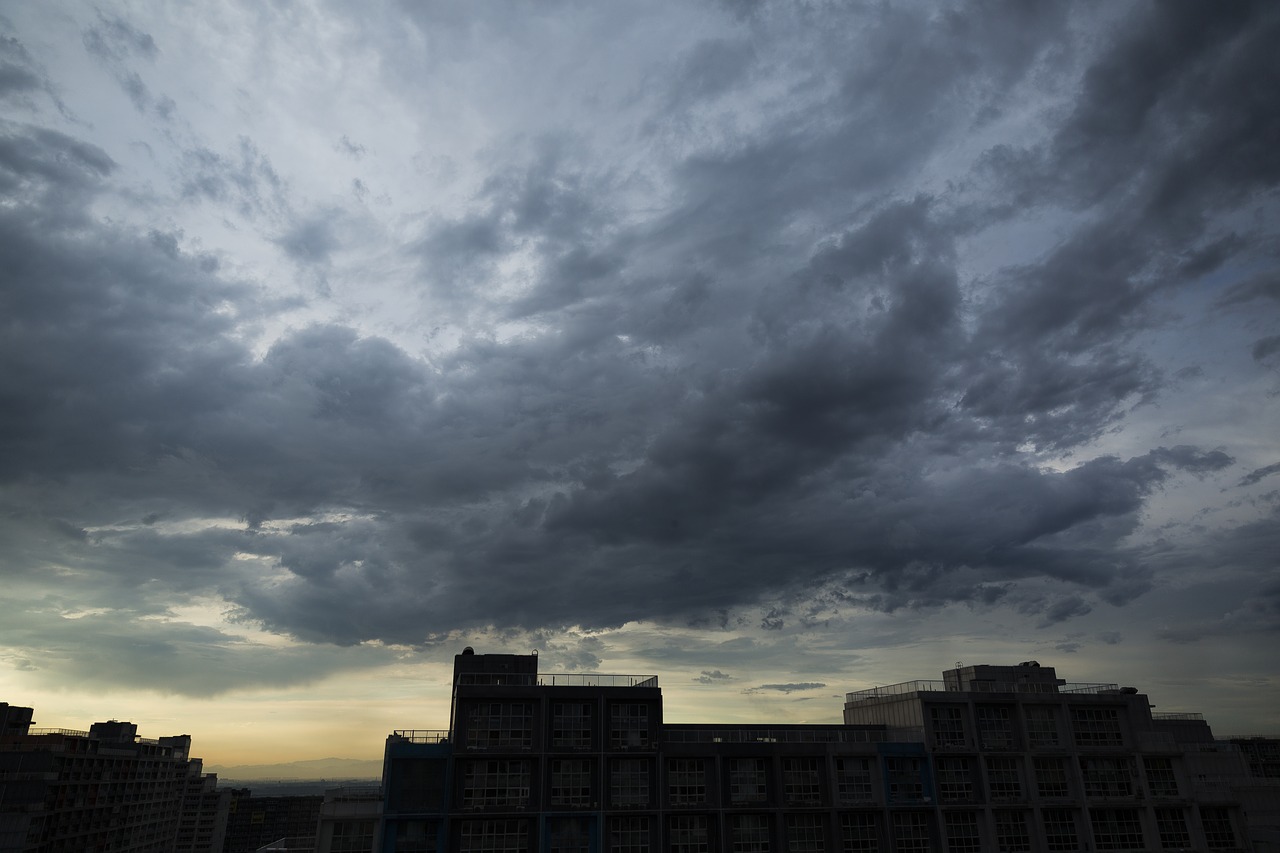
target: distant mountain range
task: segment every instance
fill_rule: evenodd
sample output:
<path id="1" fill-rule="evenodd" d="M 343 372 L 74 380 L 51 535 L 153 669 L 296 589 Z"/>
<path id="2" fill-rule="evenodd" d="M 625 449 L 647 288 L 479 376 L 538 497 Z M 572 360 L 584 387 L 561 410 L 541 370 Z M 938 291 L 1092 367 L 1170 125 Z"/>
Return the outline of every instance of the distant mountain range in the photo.
<path id="1" fill-rule="evenodd" d="M 217 773 L 221 780 L 379 780 L 382 774 L 382 760 L 331 758 L 325 758 L 274 764 L 248 765 L 205 765 L 203 769 L 208 773 Z"/>

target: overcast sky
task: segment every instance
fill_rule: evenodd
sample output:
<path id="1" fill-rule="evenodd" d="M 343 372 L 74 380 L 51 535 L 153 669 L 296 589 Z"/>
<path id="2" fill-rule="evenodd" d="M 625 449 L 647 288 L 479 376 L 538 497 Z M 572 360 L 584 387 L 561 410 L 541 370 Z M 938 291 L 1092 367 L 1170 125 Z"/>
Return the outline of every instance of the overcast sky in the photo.
<path id="1" fill-rule="evenodd" d="M 838 721 L 844 691 L 939 674 L 956 663 L 1042 662 L 1070 680 L 1133 683 L 1162 710 L 1203 710 L 1220 734 L 1280 731 L 1280 193 L 1280 4 L 1158 3 L 147 3 L 0 3 L 0 700 L 35 706 L 40 724 L 84 728 L 98 718 L 132 719 L 150 737 L 186 731 L 211 763 L 378 755 L 389 729 L 445 727 L 451 657 L 459 650 L 540 652 L 542 670 L 659 674 L 669 721 Z"/>

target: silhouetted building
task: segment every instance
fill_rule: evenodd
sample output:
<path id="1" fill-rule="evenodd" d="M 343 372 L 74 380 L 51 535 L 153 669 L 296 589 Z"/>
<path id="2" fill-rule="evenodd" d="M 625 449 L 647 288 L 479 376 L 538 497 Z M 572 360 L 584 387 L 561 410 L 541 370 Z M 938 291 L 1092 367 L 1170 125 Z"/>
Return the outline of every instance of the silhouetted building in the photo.
<path id="1" fill-rule="evenodd" d="M 315 835 L 315 853 L 368 853 L 376 848 L 383 804 L 383 790 L 377 786 L 349 786 L 326 790 L 320 811 L 319 820 Z"/>
<path id="2" fill-rule="evenodd" d="M 231 798 L 223 853 L 253 853 L 263 846 L 286 844 L 291 838 L 297 846 L 300 839 L 314 843 L 323 796 L 276 796 L 254 797 L 250 789 L 231 789 Z"/>
<path id="3" fill-rule="evenodd" d="M 32 729 L 31 710 L 0 704 L 0 817 L 0 851 L 29 853 L 143 851 L 204 850 L 213 848 L 196 846 L 198 816 L 191 832 L 180 836 L 189 841 L 186 847 L 178 847 L 189 785 L 200 784 L 199 763 L 189 759 L 191 737 L 184 735 L 155 740 L 139 738 L 135 724 L 114 721 L 95 723 L 88 732 L 59 729 Z M 210 834 L 209 845 L 221 840 Z"/>
<path id="4" fill-rule="evenodd" d="M 217 775 L 202 773 L 202 759 L 190 759 L 182 789 L 183 802 L 175 848 L 175 853 L 222 853 L 223 849 L 231 799 L 231 789 L 217 789 Z"/>
<path id="5" fill-rule="evenodd" d="M 399 730 L 387 738 L 382 833 L 372 849 L 383 851 L 601 851 L 701 853 L 712 851 L 953 851 L 1252 850 L 1240 797 L 1248 768 L 1238 747 L 1216 742 L 1199 715 L 1153 716 L 1145 695 L 1113 684 L 1067 685 L 1049 666 L 969 667 L 948 671 L 940 682 L 911 682 L 847 694 L 844 725 L 711 725 L 663 724 L 661 692 L 654 676 L 539 675 L 536 655 L 475 655 L 469 649 L 455 658 L 451 728 L 441 731 Z"/>

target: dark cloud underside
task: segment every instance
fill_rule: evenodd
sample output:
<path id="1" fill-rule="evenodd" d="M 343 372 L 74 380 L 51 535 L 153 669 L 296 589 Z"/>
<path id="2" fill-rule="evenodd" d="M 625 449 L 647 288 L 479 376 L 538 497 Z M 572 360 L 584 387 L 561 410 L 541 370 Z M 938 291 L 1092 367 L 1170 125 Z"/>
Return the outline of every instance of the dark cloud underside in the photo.
<path id="1" fill-rule="evenodd" d="M 990 2 L 959 9 L 793 9 L 786 3 L 716 20 L 721 32 L 654 66 L 618 110 L 651 160 L 633 172 L 592 141 L 590 111 L 557 133 L 507 140 L 477 158 L 487 172 L 466 211 L 417 217 L 385 267 L 411 270 L 404 313 L 434 312 L 419 349 L 344 317 L 291 325 L 259 349 L 246 331 L 277 322 L 270 284 L 239 273 L 159 221 L 145 230 L 101 215 L 95 204 L 118 193 L 119 160 L 71 130 L 7 121 L 0 129 L 0 522 L 13 546 L 3 572 L 29 581 L 51 568 L 75 573 L 86 597 L 158 617 L 168 596 L 217 596 L 240 618 L 310 642 L 419 644 L 469 628 L 613 627 L 635 620 L 712 625 L 729 609 L 763 607 L 765 629 L 845 608 L 1013 607 L 1046 627 L 1137 598 L 1159 582 L 1167 553 L 1135 536 L 1154 497 L 1174 482 L 1215 477 L 1237 463 L 1232 448 L 1170 442 L 1100 451 L 1139 407 L 1158 405 L 1182 379 L 1144 341 L 1172 325 L 1180 298 L 1226 318 L 1251 305 L 1250 333 L 1229 344 L 1260 372 L 1275 361 L 1275 190 L 1280 174 L 1280 6 L 1164 3 L 1097 12 Z M 175 161 L 174 204 L 209 205 L 261 230 L 302 275 L 329 268 L 351 246 L 356 214 L 297 201 L 276 157 L 246 135 L 229 144 L 191 144 Z M 139 110 L 168 122 L 161 98 L 138 75 L 165 50 L 138 25 L 101 14 L 84 33 L 84 51 L 111 72 Z M 194 630 L 148 645 L 147 656 L 208 655 L 218 683 L 174 687 L 199 692 L 284 677 L 282 668 L 236 675 L 218 636 Z M 46 78 L 19 42 L 0 52 L 0 94 L 35 98 Z M 983 235 L 1010 233 L 1038 217 L 1053 224 L 1041 250 L 973 258 Z M 322 144 L 363 168 L 378 152 L 373 130 Z M 1232 570 L 1256 578 L 1275 568 L 1275 550 L 1237 547 Z M 1246 608 L 1251 631 L 1275 627 L 1274 588 Z M 85 620 L 70 635 L 142 643 Z M 1173 630 L 1174 642 L 1229 629 L 1213 621 Z M 1035 114 L 1034 133 L 1000 132 L 1018 110 Z M 1277 470 L 1273 463 L 1229 478 L 1251 487 Z M 751 688 L 789 693 L 826 686 L 800 682 Z M 633 210 L 638 186 L 662 202 Z M 494 285 L 516 267 L 519 286 Z M 442 327 L 453 344 L 427 346 Z"/>

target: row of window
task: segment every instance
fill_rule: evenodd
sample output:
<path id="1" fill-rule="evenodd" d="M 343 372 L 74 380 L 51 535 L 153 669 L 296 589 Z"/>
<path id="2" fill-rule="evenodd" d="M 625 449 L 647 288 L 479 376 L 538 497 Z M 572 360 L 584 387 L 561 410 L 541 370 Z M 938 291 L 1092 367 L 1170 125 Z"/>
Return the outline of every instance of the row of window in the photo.
<path id="1" fill-rule="evenodd" d="M 1029 853 L 1033 848 L 1033 821 L 1038 819 L 1047 851 L 1159 849 L 1176 850 L 1193 846 L 1188 811 L 1176 808 L 1157 808 L 1151 816 L 1138 809 L 1092 809 L 1087 817 L 1073 809 L 1042 809 L 1037 814 L 1027 811 L 996 811 L 990 818 L 982 811 L 947 811 L 939 828 L 931 812 L 893 812 L 887 822 L 876 812 L 844 812 L 833 827 L 824 813 L 785 814 L 778 828 L 772 815 L 751 813 L 727 815 L 723 829 L 728 845 L 720 847 L 716 818 L 702 814 L 669 815 L 665 822 L 665 848 L 672 853 L 709 853 L 714 849 L 728 849 L 740 853 L 767 853 L 776 849 L 794 853 L 821 853 L 836 849 L 851 853 L 922 853 L 941 849 L 951 853 Z M 456 849 L 473 853 L 528 853 L 532 821 L 525 819 L 463 820 L 457 830 Z M 659 839 L 660 820 L 646 815 L 608 817 L 602 847 L 610 853 L 651 853 Z M 561 853 L 584 853 L 592 849 L 593 819 L 584 817 L 551 817 L 546 820 L 547 849 Z M 1236 847 L 1236 834 L 1227 808 L 1201 807 L 1199 817 L 1208 849 L 1228 849 Z M 428 822 L 402 822 L 396 826 L 395 849 L 399 853 L 431 853 L 437 849 L 438 826 Z M 775 829 L 781 830 L 782 846 L 776 846 Z M 834 828 L 839 837 L 828 837 Z"/>
<path id="2" fill-rule="evenodd" d="M 933 785 L 929 784 L 926 759 L 915 757 L 885 757 L 882 777 L 875 758 L 835 757 L 833 786 L 824 757 L 786 757 L 781 759 L 781 790 L 776 793 L 772 760 L 763 758 L 725 758 L 721 801 L 728 805 L 779 802 L 789 805 L 812 806 L 874 802 L 876 782 L 884 788 L 890 804 L 918 804 L 935 800 L 944 804 L 1023 802 L 1031 796 L 1047 800 L 1083 797 L 1094 799 L 1135 797 L 1143 791 L 1138 762 L 1132 757 L 1033 757 L 986 756 L 982 761 L 969 757 L 941 756 L 934 759 Z M 534 761 L 530 759 L 473 759 L 462 762 L 462 808 L 467 809 L 533 806 Z M 600 807 L 593 776 L 598 763 L 594 758 L 549 758 L 548 803 L 551 808 Z M 607 765 L 607 803 L 612 807 L 648 807 L 653 803 L 654 761 L 648 758 L 611 758 Z M 714 796 L 708 782 L 712 760 L 701 758 L 671 758 L 666 761 L 665 802 L 670 806 L 705 806 Z M 1148 791 L 1153 798 L 1176 798 L 1180 791 L 1171 758 L 1148 755 L 1140 760 Z"/>
<path id="3" fill-rule="evenodd" d="M 1059 707 L 1050 705 L 1026 705 L 1022 707 L 1021 727 L 1015 725 L 1014 707 L 1007 705 L 977 705 L 974 709 L 973 725 L 968 724 L 966 706 L 946 704 L 930 706 L 928 723 L 934 745 L 941 748 L 979 749 L 996 751 L 1021 749 L 1023 745 L 1018 735 L 1020 729 L 1027 747 L 1032 749 L 1061 748 L 1066 745 L 1059 719 Z M 1120 708 L 1069 708 L 1071 740 L 1077 748 L 1109 748 L 1124 746 L 1124 731 Z"/>
<path id="4" fill-rule="evenodd" d="M 535 728 L 534 703 L 525 701 L 486 702 L 472 703 L 466 709 L 465 746 L 470 749 L 504 749 L 525 750 L 533 748 Z M 597 706 L 594 702 L 553 702 L 548 744 L 555 749 L 590 750 L 596 746 Z M 652 742 L 650 705 L 645 703 L 613 702 L 608 704 L 606 740 L 611 749 L 648 748 Z"/>

